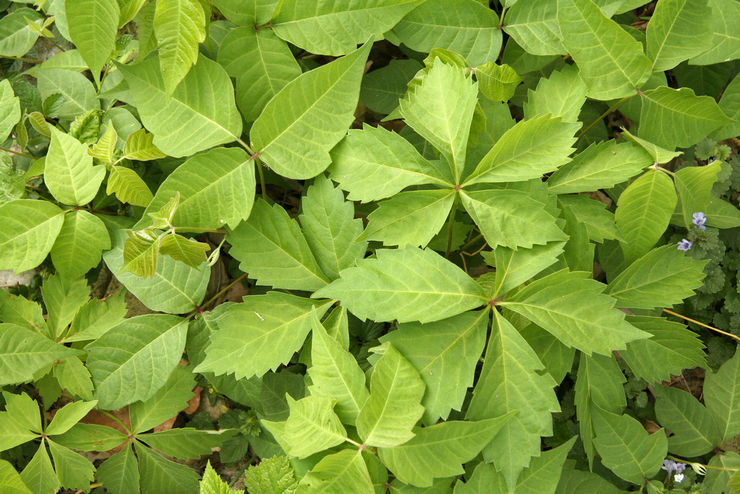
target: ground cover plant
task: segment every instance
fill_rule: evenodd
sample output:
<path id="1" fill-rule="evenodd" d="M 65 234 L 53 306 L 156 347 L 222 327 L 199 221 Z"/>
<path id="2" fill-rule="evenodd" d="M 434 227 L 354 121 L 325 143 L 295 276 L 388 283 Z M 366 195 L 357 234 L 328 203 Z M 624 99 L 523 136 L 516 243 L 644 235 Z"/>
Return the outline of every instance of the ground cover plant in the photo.
<path id="1" fill-rule="evenodd" d="M 740 334 L 738 281 L 740 80 L 739 1 L 735 0 L 389 0 L 0 0 L 0 269 L 15 272 L 0 299 L 0 492 L 193 493 L 553 493 L 684 492 L 719 494 L 740 491 L 740 355 L 734 351 Z"/>

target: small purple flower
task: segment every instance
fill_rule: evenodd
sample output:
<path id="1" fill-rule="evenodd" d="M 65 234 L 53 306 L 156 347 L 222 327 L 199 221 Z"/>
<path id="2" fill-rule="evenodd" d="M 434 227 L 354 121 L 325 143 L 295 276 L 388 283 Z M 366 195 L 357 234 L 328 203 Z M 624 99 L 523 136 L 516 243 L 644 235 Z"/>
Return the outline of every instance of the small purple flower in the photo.
<path id="1" fill-rule="evenodd" d="M 707 230 L 705 225 L 707 218 L 706 218 L 704 213 L 702 212 L 697 212 L 692 214 L 693 220 L 693 224 L 697 227 L 703 230 Z"/>
<path id="2" fill-rule="evenodd" d="M 686 251 L 690 250 L 693 244 L 694 243 L 684 238 L 679 242 L 678 243 L 677 249 L 682 251 Z"/>
<path id="3" fill-rule="evenodd" d="M 684 463 L 676 462 L 672 460 L 666 459 L 661 469 L 667 471 L 669 476 L 675 472 L 674 479 L 675 481 L 680 483 L 684 477 L 683 473 L 687 465 Z"/>

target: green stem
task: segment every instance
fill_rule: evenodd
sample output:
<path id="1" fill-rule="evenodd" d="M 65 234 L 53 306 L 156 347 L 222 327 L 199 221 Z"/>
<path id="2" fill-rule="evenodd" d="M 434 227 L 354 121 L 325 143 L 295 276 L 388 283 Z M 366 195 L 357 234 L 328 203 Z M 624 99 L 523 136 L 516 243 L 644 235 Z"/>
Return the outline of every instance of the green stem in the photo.
<path id="1" fill-rule="evenodd" d="M 260 182 L 261 191 L 261 195 L 264 200 L 267 200 L 266 185 L 263 168 L 262 162 L 257 157 L 256 162 L 256 166 L 258 171 Z"/>
<path id="2" fill-rule="evenodd" d="M 120 425 L 130 434 L 132 434 L 132 430 L 123 422 L 112 414 L 104 410 L 99 410 L 100 412 L 108 417 L 112 420 L 116 422 Z"/>
<path id="3" fill-rule="evenodd" d="M 173 227 L 174 231 L 183 232 L 192 232 L 213 233 L 225 233 L 227 232 L 223 229 L 201 228 L 197 227 Z"/>
<path id="4" fill-rule="evenodd" d="M 0 151 L 4 151 L 13 154 L 24 157 L 30 159 L 37 159 L 35 156 L 22 152 L 12 150 L 8 148 L 2 147 L 0 147 Z"/>
<path id="5" fill-rule="evenodd" d="M 471 246 L 480 240 L 484 238 L 482 234 L 478 234 L 478 235 L 474 237 L 469 241 L 462 246 L 459 250 L 462 252 L 467 250 L 467 248 Z"/>
<path id="6" fill-rule="evenodd" d="M 187 319 L 190 319 L 200 312 L 201 312 L 203 308 L 207 307 L 214 302 L 231 288 L 235 285 L 242 280 L 247 277 L 246 272 L 235 279 L 198 308 L 187 315 Z"/>
<path id="7" fill-rule="evenodd" d="M 0 55 L 0 58 L 15 60 L 17 60 L 30 63 L 39 64 L 43 63 L 43 60 L 37 59 L 32 59 L 23 57 L 19 57 L 6 55 Z"/>
<path id="8" fill-rule="evenodd" d="M 445 257 L 449 258 L 451 251 L 452 242 L 453 238 L 454 226 L 454 220 L 458 206 L 459 201 L 458 198 L 458 194 L 456 193 L 453 203 L 449 218 L 448 235 L 448 239 Z"/>
<path id="9" fill-rule="evenodd" d="M 577 135 L 577 139 L 579 139 L 584 135 L 590 131 L 597 123 L 603 120 L 606 116 L 614 111 L 623 103 L 628 99 L 633 96 L 627 96 L 618 101 L 611 106 L 602 114 L 588 126 Z"/>

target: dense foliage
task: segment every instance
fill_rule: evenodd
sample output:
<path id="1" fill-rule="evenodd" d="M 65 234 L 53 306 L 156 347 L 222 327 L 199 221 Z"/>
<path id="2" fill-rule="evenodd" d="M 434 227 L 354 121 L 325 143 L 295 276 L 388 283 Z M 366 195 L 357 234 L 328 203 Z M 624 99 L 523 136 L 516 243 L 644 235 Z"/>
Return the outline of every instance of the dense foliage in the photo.
<path id="1" fill-rule="evenodd" d="M 242 487 L 249 493 L 525 493 L 701 492 L 716 494 L 740 491 L 740 361 L 732 335 L 740 335 L 740 212 L 737 207 L 740 188 L 740 39 L 737 35 L 738 0 L 425 0 L 0 0 L 0 270 L 12 270 L 25 280 L 0 294 L 0 492 L 227 493 Z M 681 314 L 704 324 L 687 327 Z"/>

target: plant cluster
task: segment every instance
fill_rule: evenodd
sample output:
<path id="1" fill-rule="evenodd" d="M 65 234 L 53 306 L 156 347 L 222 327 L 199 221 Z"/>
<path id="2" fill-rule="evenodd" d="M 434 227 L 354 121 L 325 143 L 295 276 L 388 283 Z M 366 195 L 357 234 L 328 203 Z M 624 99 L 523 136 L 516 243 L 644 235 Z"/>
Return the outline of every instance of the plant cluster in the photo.
<path id="1" fill-rule="evenodd" d="M 0 0 L 0 270 L 36 273 L 32 282 L 0 293 L 0 484 L 17 492 L 230 493 L 224 474 L 251 493 L 428 493 L 727 492 L 740 490 L 740 356 L 729 343 L 710 366 L 704 349 L 710 333 L 665 316 L 683 310 L 736 333 L 740 308 L 737 279 L 740 99 L 737 0 L 405 0 Z"/>

